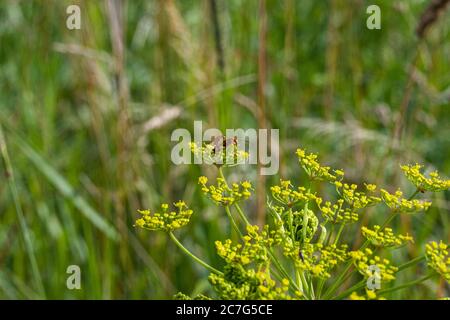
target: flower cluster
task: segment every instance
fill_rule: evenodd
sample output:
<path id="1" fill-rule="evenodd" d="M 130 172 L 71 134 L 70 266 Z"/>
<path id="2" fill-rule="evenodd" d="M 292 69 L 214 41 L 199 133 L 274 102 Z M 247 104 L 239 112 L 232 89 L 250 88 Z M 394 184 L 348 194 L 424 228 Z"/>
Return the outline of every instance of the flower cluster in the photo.
<path id="1" fill-rule="evenodd" d="M 293 187 L 290 180 L 280 180 L 280 184 L 273 186 L 270 188 L 273 198 L 279 202 L 290 207 L 291 207 L 301 202 L 307 202 L 316 199 L 315 195 L 308 191 L 303 187 L 299 187 L 295 190 Z"/>
<path id="2" fill-rule="evenodd" d="M 208 143 L 203 146 L 199 146 L 194 142 L 190 142 L 190 148 L 195 157 L 201 159 L 203 163 L 208 164 L 213 164 L 219 167 L 232 167 L 240 164 L 244 164 L 248 160 L 249 154 L 245 151 L 237 149 L 237 144 L 233 143 L 222 142 L 226 145 L 224 147 L 221 142 L 218 146 L 217 143 Z"/>
<path id="3" fill-rule="evenodd" d="M 421 191 L 431 191 L 433 192 L 444 191 L 450 188 L 450 180 L 443 180 L 439 175 L 437 171 L 432 172 L 429 174 L 429 178 L 425 177 L 421 172 L 422 167 L 424 166 L 417 164 L 413 165 L 407 165 L 401 166 L 401 168 L 405 174 L 409 181 L 410 181 Z"/>
<path id="4" fill-rule="evenodd" d="M 398 189 L 394 194 L 390 194 L 387 190 L 381 189 L 382 198 L 385 204 L 395 212 L 399 212 L 410 213 L 420 211 L 425 211 L 431 206 L 431 202 L 427 201 L 422 201 L 414 199 L 412 200 L 408 200 L 402 197 L 403 193 Z"/>
<path id="5" fill-rule="evenodd" d="M 441 241 L 438 243 L 433 241 L 426 245 L 426 254 L 428 265 L 443 277 L 446 281 L 450 283 L 450 255 L 449 246 Z"/>
<path id="6" fill-rule="evenodd" d="M 249 198 L 253 189 L 251 183 L 247 181 L 245 181 L 238 183 L 233 183 L 230 188 L 224 179 L 220 177 L 216 179 L 217 185 L 207 185 L 208 179 L 204 176 L 200 176 L 198 182 L 202 187 L 202 192 L 215 203 L 218 205 L 229 206 L 241 200 L 244 200 Z"/>
<path id="7" fill-rule="evenodd" d="M 268 267 L 259 270 L 251 269 L 246 270 L 241 264 L 229 264 L 224 267 L 224 274 L 211 274 L 208 278 L 214 289 L 218 294 L 220 299 L 229 300 L 244 300 L 267 299 L 271 300 L 286 299 L 290 299 L 290 296 L 288 295 L 289 283 L 288 279 L 283 278 L 279 286 L 277 282 L 271 278 Z"/>
<path id="8" fill-rule="evenodd" d="M 335 184 L 339 193 L 341 194 L 346 203 L 348 203 L 350 207 L 356 210 L 362 209 L 376 204 L 382 200 L 378 197 L 374 196 L 370 195 L 370 196 L 363 192 L 357 190 L 358 186 L 355 184 L 350 185 L 346 183 L 342 183 L 337 181 Z M 376 190 L 376 186 L 371 184 L 366 186 L 370 193 Z"/>
<path id="9" fill-rule="evenodd" d="M 228 239 L 223 242 L 216 241 L 216 249 L 218 254 L 226 263 L 223 274 L 210 274 L 209 280 L 215 290 L 222 299 L 289 299 L 290 297 L 287 293 L 289 286 L 289 281 L 286 279 L 282 279 L 280 285 L 270 277 L 270 260 L 268 251 L 270 247 L 281 242 L 281 237 L 275 230 L 269 230 L 267 225 L 260 232 L 258 226 L 247 226 L 247 227 L 247 233 L 243 238 L 243 243 L 234 243 Z"/>
<path id="10" fill-rule="evenodd" d="M 330 173 L 331 168 L 326 166 L 322 166 L 317 160 L 318 156 L 319 155 L 311 153 L 307 154 L 305 150 L 300 148 L 296 150 L 297 157 L 298 155 L 299 162 L 302 167 L 307 173 L 311 180 L 317 180 L 321 181 L 323 180 L 332 182 L 336 180 L 344 175 L 343 171 L 337 170 L 334 172 L 335 174 Z"/>
<path id="11" fill-rule="evenodd" d="M 243 243 L 233 243 L 230 239 L 226 239 L 224 242 L 220 241 L 215 242 L 217 252 L 220 257 L 230 264 L 233 263 L 245 265 L 249 264 L 253 262 L 257 264 L 265 263 L 269 260 L 267 249 L 281 242 L 281 235 L 275 230 L 269 230 L 267 225 L 260 232 L 258 226 L 254 225 L 249 225 L 247 228 L 247 234 L 243 238 Z"/>
<path id="12" fill-rule="evenodd" d="M 169 213 L 169 208 L 168 204 L 161 204 L 161 212 L 156 212 L 152 214 L 150 210 L 137 210 L 143 216 L 135 221 L 135 226 L 150 230 L 160 230 L 170 232 L 174 230 L 182 227 L 189 223 L 190 218 L 193 212 L 192 210 L 188 209 L 187 205 L 182 201 L 173 204 L 179 211 L 170 211 Z"/>
<path id="13" fill-rule="evenodd" d="M 279 228 L 272 230 L 270 230 L 268 225 L 264 225 L 261 232 L 259 226 L 255 225 L 248 225 L 246 229 L 248 234 L 243 237 L 244 241 L 248 242 L 252 241 L 268 248 L 281 243 L 283 238 L 282 233 Z"/>
<path id="14" fill-rule="evenodd" d="M 285 254 L 293 258 L 297 267 L 301 270 L 308 272 L 313 277 L 323 279 L 327 279 L 331 277 L 331 272 L 338 264 L 343 262 L 348 258 L 347 251 L 347 245 L 342 245 L 338 246 L 334 244 L 328 245 L 327 246 L 317 243 L 315 244 L 309 244 L 305 245 L 297 252 L 291 248 L 290 251 L 285 249 Z"/>
<path id="15" fill-rule="evenodd" d="M 365 291 L 366 295 L 364 296 L 359 295 L 355 292 L 352 293 L 349 297 L 350 300 L 386 300 L 382 297 L 377 297 L 376 292 L 373 290 L 366 289 Z"/>
<path id="16" fill-rule="evenodd" d="M 327 201 L 321 206 L 321 199 L 318 199 L 317 204 L 319 207 L 325 220 L 334 223 L 340 223 L 344 224 L 358 221 L 359 217 L 357 213 L 352 209 L 347 207 L 347 208 L 343 207 L 344 203 L 344 199 L 338 199 L 336 203 L 332 204 L 331 202 Z"/>
<path id="17" fill-rule="evenodd" d="M 397 272 L 398 268 L 391 265 L 389 260 L 385 259 L 381 259 L 380 257 L 375 255 L 371 249 L 367 248 L 362 250 L 353 251 L 349 252 L 349 257 L 350 256 L 357 270 L 366 278 L 373 276 L 373 269 L 369 266 L 376 266 L 379 273 L 378 275 L 381 281 L 387 282 L 395 279 L 394 274 Z"/>
<path id="18" fill-rule="evenodd" d="M 250 237 L 246 237 L 244 240 L 244 244 L 235 244 L 229 239 L 225 240 L 224 242 L 218 241 L 215 242 L 217 253 L 220 257 L 224 259 L 228 263 L 233 263 L 245 265 L 252 263 L 252 262 L 259 263 L 267 262 L 268 258 L 267 252 L 266 248 L 258 243 L 252 242 Z"/>
<path id="19" fill-rule="evenodd" d="M 380 225 L 375 225 L 373 229 L 370 229 L 364 226 L 361 229 L 363 236 L 368 240 L 374 245 L 377 246 L 386 247 L 399 246 L 403 245 L 407 242 L 413 242 L 413 238 L 408 234 L 404 235 L 400 235 L 396 236 L 391 228 L 387 228 L 381 229 Z"/>
<path id="20" fill-rule="evenodd" d="M 322 205 L 322 199 L 316 196 L 316 202 L 325 219 L 333 223 L 341 223 L 343 224 L 355 222 L 359 220 L 358 212 L 367 207 L 375 205 L 381 201 L 381 198 L 371 195 L 369 195 L 364 192 L 357 190 L 358 186 L 355 184 L 349 184 L 338 181 L 334 181 L 333 183 L 336 187 L 338 194 L 342 196 L 334 205 L 328 201 Z M 365 187 L 370 193 L 374 192 L 377 186 L 369 184 Z"/>
<path id="21" fill-rule="evenodd" d="M 182 293 L 183 292 L 179 292 L 173 296 L 173 299 L 176 300 L 212 300 L 211 298 L 201 294 L 199 294 L 194 297 L 193 298 L 187 295 Z"/>

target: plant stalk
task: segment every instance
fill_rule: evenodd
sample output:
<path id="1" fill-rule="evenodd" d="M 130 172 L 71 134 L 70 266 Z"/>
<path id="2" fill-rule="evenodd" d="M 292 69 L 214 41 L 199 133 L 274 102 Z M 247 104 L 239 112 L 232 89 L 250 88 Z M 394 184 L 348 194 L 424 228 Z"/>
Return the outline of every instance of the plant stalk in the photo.
<path id="1" fill-rule="evenodd" d="M 186 248 L 182 245 L 172 232 L 169 232 L 169 234 L 172 239 L 179 248 L 187 255 L 193 259 L 201 265 L 210 271 L 219 275 L 223 275 L 223 273 L 211 266 L 193 254 Z"/>

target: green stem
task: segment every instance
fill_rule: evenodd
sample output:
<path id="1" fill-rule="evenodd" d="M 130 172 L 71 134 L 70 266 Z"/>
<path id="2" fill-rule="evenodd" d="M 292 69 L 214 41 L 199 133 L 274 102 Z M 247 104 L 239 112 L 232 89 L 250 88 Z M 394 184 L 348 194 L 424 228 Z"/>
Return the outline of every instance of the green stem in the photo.
<path id="1" fill-rule="evenodd" d="M 327 247 L 330 243 L 332 234 L 334 233 L 335 229 L 335 224 L 332 224 L 331 227 L 331 229 L 327 236 L 327 238 L 325 244 Z"/>
<path id="2" fill-rule="evenodd" d="M 223 273 L 211 266 L 193 254 L 181 244 L 172 232 L 169 232 L 169 234 L 172 239 L 179 248 L 187 255 L 193 259 L 204 267 L 210 271 L 219 275 L 223 275 Z"/>
<path id="3" fill-rule="evenodd" d="M 309 287 L 310 289 L 310 293 L 311 299 L 315 300 L 316 298 L 316 297 L 312 281 L 311 276 L 310 278 Z"/>
<path id="4" fill-rule="evenodd" d="M 398 272 L 416 264 L 420 262 L 425 260 L 426 258 L 426 256 L 424 255 L 417 257 L 410 261 L 409 261 L 404 264 L 400 265 L 397 272 Z"/>
<path id="5" fill-rule="evenodd" d="M 233 228 L 240 238 L 243 238 L 243 236 L 238 227 L 235 220 L 234 219 L 228 206 L 227 207 L 226 205 L 225 210 L 230 220 L 231 224 Z"/>
<path id="6" fill-rule="evenodd" d="M 382 225 L 380 228 L 380 231 L 384 230 L 384 228 L 386 228 L 389 223 L 400 213 L 396 212 L 392 212 L 392 213 L 386 220 Z"/>
<path id="7" fill-rule="evenodd" d="M 287 272 L 284 268 L 279 262 L 277 258 L 274 256 L 273 252 L 269 249 L 267 249 L 267 251 L 271 260 L 276 268 L 283 276 L 287 278 L 292 286 L 297 290 L 301 292 L 303 292 L 302 288 L 299 288 L 295 282 L 292 278 Z"/>
<path id="8" fill-rule="evenodd" d="M 311 292 L 310 287 L 309 287 L 307 282 L 303 271 L 300 271 L 296 270 L 298 273 L 302 284 L 303 290 L 304 288 L 304 293 L 306 293 L 308 298 L 311 298 Z"/>
<path id="9" fill-rule="evenodd" d="M 290 235 L 293 243 L 294 242 L 295 244 L 296 238 L 295 240 L 295 235 L 293 223 L 293 216 L 292 209 L 289 209 L 288 212 L 288 217 L 290 232 L 291 230 Z"/>
<path id="10" fill-rule="evenodd" d="M 251 225 L 250 223 L 241 209 L 239 205 L 240 204 L 235 203 L 234 205 L 236 208 L 241 218 L 245 223 L 247 226 Z"/>
<path id="11" fill-rule="evenodd" d="M 330 288 L 326 291 L 324 295 L 324 299 L 326 299 L 331 295 L 332 295 L 341 283 L 346 274 L 351 267 L 353 263 L 349 262 L 344 270 L 340 275 L 338 278 Z"/>
<path id="12" fill-rule="evenodd" d="M 303 289 L 305 289 L 302 282 L 300 275 L 300 273 L 298 269 L 296 269 L 295 272 L 296 274 L 297 286 L 302 289 L 302 292 L 306 291 Z"/>
<path id="13" fill-rule="evenodd" d="M 219 175 L 224 181 L 225 185 L 229 188 L 228 184 L 225 177 L 223 173 L 223 171 L 221 167 L 218 168 Z"/>
<path id="14" fill-rule="evenodd" d="M 239 205 L 236 202 L 234 205 L 236 208 L 241 218 L 245 223 L 247 226 L 251 224 L 250 223 L 243 212 Z M 219 175 L 224 181 L 224 182 L 228 189 L 229 187 L 229 186 L 225 177 L 223 173 L 223 171 L 221 167 L 218 168 Z"/>
<path id="15" fill-rule="evenodd" d="M 342 232 L 344 228 L 345 224 L 341 224 L 341 225 L 339 229 L 335 240 L 334 245 L 337 245 L 337 241 L 338 242 Z"/>
<path id="16" fill-rule="evenodd" d="M 418 187 L 415 192 L 408 198 L 408 201 L 412 200 L 420 191 L 420 190 Z"/>
<path id="17" fill-rule="evenodd" d="M 322 292 L 325 282 L 325 280 L 323 279 L 319 279 L 319 281 L 317 287 L 317 296 L 319 300 L 321 297 Z"/>
<path id="18" fill-rule="evenodd" d="M 366 279 L 363 279 L 363 280 L 359 282 L 353 286 L 343 292 L 337 296 L 332 299 L 334 300 L 339 300 L 346 297 L 353 292 L 362 288 L 365 286 L 366 286 Z"/>
<path id="19" fill-rule="evenodd" d="M 382 290 L 379 291 L 378 294 L 384 294 L 400 290 L 415 285 L 420 284 L 420 283 L 425 281 L 425 280 L 429 279 L 435 275 L 434 272 L 423 277 L 413 281 L 411 281 L 402 285 L 400 285 L 396 287 L 391 288 Z"/>
<path id="20" fill-rule="evenodd" d="M 280 271 L 277 270 L 279 269 L 274 269 L 272 270 L 268 269 L 270 270 L 270 274 L 274 276 L 274 278 L 280 282 L 280 284 L 285 277 L 282 275 L 281 275 Z M 290 285 L 289 287 L 289 291 L 293 294 L 295 294 L 295 291 L 299 291 L 299 290 L 297 286 L 295 285 Z M 302 291 L 300 291 L 300 292 L 304 292 Z"/>

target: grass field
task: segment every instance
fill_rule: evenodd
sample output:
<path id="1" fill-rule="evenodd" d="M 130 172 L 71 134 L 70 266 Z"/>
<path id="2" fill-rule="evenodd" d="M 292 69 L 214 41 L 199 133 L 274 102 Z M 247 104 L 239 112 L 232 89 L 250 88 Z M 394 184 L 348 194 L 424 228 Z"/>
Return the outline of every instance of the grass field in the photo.
<path id="1" fill-rule="evenodd" d="M 207 279 L 208 272 L 194 264 L 162 232 L 148 232 L 133 227 L 141 209 L 158 207 L 161 202 L 173 203 L 182 198 L 194 211 L 191 223 L 176 235 L 184 245 L 213 265 L 222 265 L 213 242 L 230 236 L 230 226 L 223 209 L 211 205 L 201 192 L 197 183 L 199 175 L 215 176 L 214 170 L 204 165 L 174 165 L 171 161 L 171 133 L 178 128 L 192 129 L 197 119 L 210 128 L 279 128 L 280 174 L 262 177 L 255 166 L 225 170 L 231 180 L 251 180 L 257 190 L 244 206 L 254 224 L 266 218 L 265 191 L 282 178 L 301 184 L 305 182 L 294 151 L 299 147 L 319 153 L 322 163 L 345 170 L 349 183 L 373 182 L 393 192 L 399 186 L 409 195 L 415 191 L 399 169 L 401 164 L 418 162 L 448 178 L 450 174 L 450 9 L 439 9 L 439 16 L 418 36 L 416 28 L 425 22 L 423 14 L 431 1 L 348 0 L 254 0 L 248 1 L 228 0 L 30 1 L 4 0 L 0 3 L 0 211 L 0 299 L 169 299 L 177 293 L 214 295 Z M 414 235 L 415 243 L 391 254 L 393 262 L 421 254 L 428 240 L 450 242 L 450 192 L 442 193 L 419 195 L 433 201 L 433 207 L 425 213 L 403 215 L 393 221 L 393 230 Z M 449 283 L 440 280 L 421 283 L 412 289 L 395 291 L 389 299 L 433 299 L 450 295 Z M 381 30 L 368 30 L 366 7 L 376 3 L 381 9 Z M 81 8 L 81 30 L 68 30 L 66 8 L 73 3 Z M 78 264 L 81 271 L 81 290 L 70 290 L 66 288 L 67 267 Z M 382 223 L 387 215 L 384 210 L 372 209 L 356 225 Z M 393 285 L 413 280 L 424 265 L 399 275 Z M 349 231 L 343 239 L 350 244 L 361 243 L 361 235 Z M 330 190 L 316 189 L 321 196 Z"/>

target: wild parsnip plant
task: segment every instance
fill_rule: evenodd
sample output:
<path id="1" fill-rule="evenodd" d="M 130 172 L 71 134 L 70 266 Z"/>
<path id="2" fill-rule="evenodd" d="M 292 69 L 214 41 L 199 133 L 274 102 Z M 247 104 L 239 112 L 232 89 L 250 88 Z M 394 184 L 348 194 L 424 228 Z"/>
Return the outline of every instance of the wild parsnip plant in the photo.
<path id="1" fill-rule="evenodd" d="M 225 264 L 220 269 L 212 266 L 192 253 L 179 242 L 174 232 L 188 223 L 193 212 L 183 201 L 173 204 L 178 209 L 170 212 L 168 204 L 162 204 L 160 212 L 140 211 L 142 217 L 137 220 L 135 225 L 146 229 L 166 232 L 180 249 L 211 272 L 208 279 L 217 296 L 211 298 L 230 299 L 386 299 L 394 291 L 411 287 L 431 278 L 443 277 L 446 281 L 450 281 L 450 258 L 448 245 L 443 242 L 430 242 L 421 251 L 425 253 L 396 266 L 388 257 L 391 250 L 401 250 L 408 244 L 414 245 L 414 238 L 408 234 L 398 234 L 389 225 L 396 216 L 407 214 L 421 214 L 431 206 L 431 201 L 416 199 L 421 193 L 443 191 L 450 188 L 450 180 L 443 180 L 435 171 L 427 177 L 421 172 L 422 168 L 419 164 L 400 166 L 406 176 L 416 187 L 416 191 L 406 198 L 401 190 L 390 192 L 370 183 L 360 186 L 346 182 L 344 171 L 330 168 L 319 163 L 317 155 L 298 148 L 296 156 L 308 179 L 305 185 L 299 186 L 293 181 L 283 180 L 270 188 L 266 207 L 272 221 L 261 227 L 252 224 L 240 204 L 250 198 L 254 189 L 249 181 L 229 183 L 223 173 L 223 168 L 231 166 L 225 161 L 219 162 L 210 161 L 218 168 L 218 177 L 212 182 L 205 176 L 199 177 L 198 182 L 202 192 L 214 205 L 223 207 L 230 221 L 230 225 L 238 237 L 238 242 L 231 239 L 215 242 L 216 251 Z M 364 239 L 362 243 L 345 243 L 343 234 L 353 232 L 351 226 L 357 222 L 374 206 L 383 206 L 388 215 L 383 225 L 363 225 L 358 230 Z M 389 285 L 404 269 L 416 267 L 426 261 L 429 271 L 395 287 Z M 198 156 L 211 156 L 212 145 L 201 147 L 192 144 L 191 149 Z M 219 152 L 231 154 L 234 161 L 247 156 L 233 146 Z M 330 184 L 335 191 L 321 198 L 315 190 Z M 219 159 L 226 159 L 230 155 L 214 154 Z M 188 295 L 180 294 L 175 297 L 189 299 Z M 202 295 L 196 298 L 208 298 Z"/>

